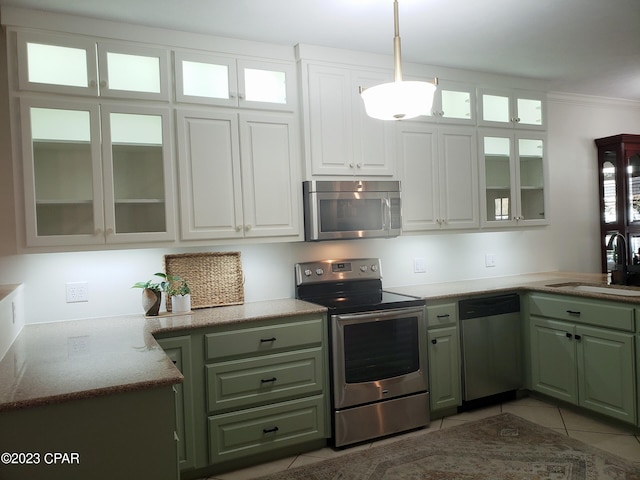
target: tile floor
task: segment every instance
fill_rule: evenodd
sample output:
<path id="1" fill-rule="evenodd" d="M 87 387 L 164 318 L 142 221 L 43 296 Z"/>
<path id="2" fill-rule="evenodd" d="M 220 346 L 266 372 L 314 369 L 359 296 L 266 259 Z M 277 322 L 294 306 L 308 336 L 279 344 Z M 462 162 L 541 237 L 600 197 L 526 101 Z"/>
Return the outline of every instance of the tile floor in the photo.
<path id="1" fill-rule="evenodd" d="M 216 475 L 206 480 L 247 480 L 348 453 L 387 442 L 392 442 L 410 435 L 420 434 L 426 431 L 435 431 L 465 422 L 479 419 L 504 412 L 515 414 L 540 425 L 550 428 L 617 455 L 640 465 L 640 434 L 593 418 L 569 409 L 559 407 L 533 398 L 529 397 L 463 413 L 433 421 L 428 429 L 424 429 L 337 451 L 328 447 L 296 456 L 281 459 L 249 468 Z"/>

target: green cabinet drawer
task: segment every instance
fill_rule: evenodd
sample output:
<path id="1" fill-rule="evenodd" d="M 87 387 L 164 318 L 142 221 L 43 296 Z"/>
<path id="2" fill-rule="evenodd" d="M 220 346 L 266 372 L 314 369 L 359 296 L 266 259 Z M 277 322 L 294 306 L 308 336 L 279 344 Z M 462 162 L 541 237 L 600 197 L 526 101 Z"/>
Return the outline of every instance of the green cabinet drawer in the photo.
<path id="1" fill-rule="evenodd" d="M 426 309 L 427 315 L 427 324 L 428 328 L 438 327 L 456 324 L 457 314 L 456 303 L 446 303 L 448 304 L 436 305 L 427 305 Z"/>
<path id="2" fill-rule="evenodd" d="M 304 348 L 321 345 L 323 340 L 323 317 L 316 317 L 308 320 L 262 326 L 237 330 L 223 331 L 205 334 L 205 352 L 206 360 L 216 360 L 228 357 L 246 357 L 247 355 L 266 354 L 287 350 Z"/>
<path id="3" fill-rule="evenodd" d="M 324 395 L 311 397 L 209 417 L 208 421 L 209 459 L 212 464 L 266 452 L 316 439 L 325 438 Z"/>
<path id="4" fill-rule="evenodd" d="M 633 332 L 635 328 L 633 306 L 620 303 L 577 298 L 570 296 L 554 295 L 532 294 L 529 298 L 529 314 L 590 325 Z"/>
<path id="5" fill-rule="evenodd" d="M 270 403 L 295 396 L 300 396 L 321 393 L 323 385 L 322 348 L 316 348 L 206 365 L 207 391 L 207 406 L 210 413 L 234 409 L 244 408 L 262 403 Z"/>

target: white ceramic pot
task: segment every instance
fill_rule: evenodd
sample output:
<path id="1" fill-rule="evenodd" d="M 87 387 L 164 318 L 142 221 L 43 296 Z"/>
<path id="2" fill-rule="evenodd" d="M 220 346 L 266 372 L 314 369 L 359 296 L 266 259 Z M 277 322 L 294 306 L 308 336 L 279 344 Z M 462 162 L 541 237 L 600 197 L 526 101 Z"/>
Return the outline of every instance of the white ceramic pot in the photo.
<path id="1" fill-rule="evenodd" d="M 178 313 L 189 312 L 191 309 L 191 298 L 190 293 L 186 295 L 179 295 L 171 297 L 171 308 L 173 313 Z"/>

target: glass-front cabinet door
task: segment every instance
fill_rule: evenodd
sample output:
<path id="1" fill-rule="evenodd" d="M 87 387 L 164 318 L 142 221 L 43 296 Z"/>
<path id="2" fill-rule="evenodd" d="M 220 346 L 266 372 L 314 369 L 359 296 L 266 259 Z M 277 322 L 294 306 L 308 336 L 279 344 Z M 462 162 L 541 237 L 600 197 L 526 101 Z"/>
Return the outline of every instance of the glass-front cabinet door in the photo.
<path id="1" fill-rule="evenodd" d="M 476 120 L 476 105 L 475 86 L 442 80 L 440 80 L 434 97 L 434 101 L 432 109 L 432 118 L 442 123 L 459 124 L 475 124 Z"/>
<path id="2" fill-rule="evenodd" d="M 160 48 L 140 47 L 126 44 L 96 43 L 96 41 L 75 36 L 53 35 L 19 31 L 17 35 L 18 69 L 19 86 L 21 90 L 79 95 L 168 101 L 170 96 L 169 65 L 169 50 Z"/>
<path id="3" fill-rule="evenodd" d="M 168 110 L 147 108 L 141 109 L 101 107 L 95 103 L 22 98 L 20 102 L 21 112 L 26 242 L 28 246 L 59 246 L 166 240 L 174 239 L 173 200 L 172 179 L 170 166 L 169 117 Z"/>
<path id="4" fill-rule="evenodd" d="M 80 102 L 21 99 L 21 109 L 23 148 L 23 158 L 27 245 L 32 246 L 104 243 L 103 228 L 103 206 L 99 141 L 100 135 L 98 106 Z"/>
<path id="5" fill-rule="evenodd" d="M 97 63 L 95 42 L 79 37 L 73 37 L 46 35 L 30 32 L 17 32 L 18 60 L 18 74 L 19 86 L 21 90 L 43 91 L 48 92 L 94 96 L 98 95 Z M 59 67 L 64 64 L 64 68 Z"/>
<path id="6" fill-rule="evenodd" d="M 497 127 L 510 127 L 534 130 L 541 130 L 546 128 L 545 113 L 546 102 L 543 94 L 535 92 L 517 91 L 507 91 L 488 89 L 478 89 L 479 125 Z"/>
<path id="7" fill-rule="evenodd" d="M 267 62 L 239 59 L 233 57 L 200 55 L 187 52 L 175 52 L 176 98 L 179 102 L 278 110 L 294 110 L 295 100 L 295 69 L 293 64 L 273 62 Z"/>
<path id="8" fill-rule="evenodd" d="M 496 131 L 486 131 L 480 137 L 482 184 L 484 195 L 482 220 L 484 225 L 500 226 L 517 225 L 538 225 L 547 223 L 546 214 L 544 143 L 543 137 L 534 134 L 518 135 Z"/>
<path id="9" fill-rule="evenodd" d="M 171 170 L 171 152 L 169 116 L 169 109 L 149 107 L 143 108 L 103 106 L 101 112 L 103 127 L 103 151 L 105 198 L 105 228 L 108 242 L 121 242 L 169 240 L 174 239 L 173 194 Z"/>

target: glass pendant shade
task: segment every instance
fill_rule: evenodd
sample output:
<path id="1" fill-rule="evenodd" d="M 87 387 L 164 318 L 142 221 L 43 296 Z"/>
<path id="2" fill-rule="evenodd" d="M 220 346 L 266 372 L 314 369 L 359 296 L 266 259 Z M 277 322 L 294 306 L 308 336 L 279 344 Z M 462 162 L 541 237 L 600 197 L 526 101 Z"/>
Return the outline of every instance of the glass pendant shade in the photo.
<path id="1" fill-rule="evenodd" d="M 428 82 L 412 81 L 395 81 L 364 89 L 361 94 L 367 115 L 373 118 L 384 120 L 397 120 L 414 118 L 421 115 L 430 115 L 436 86 Z"/>

